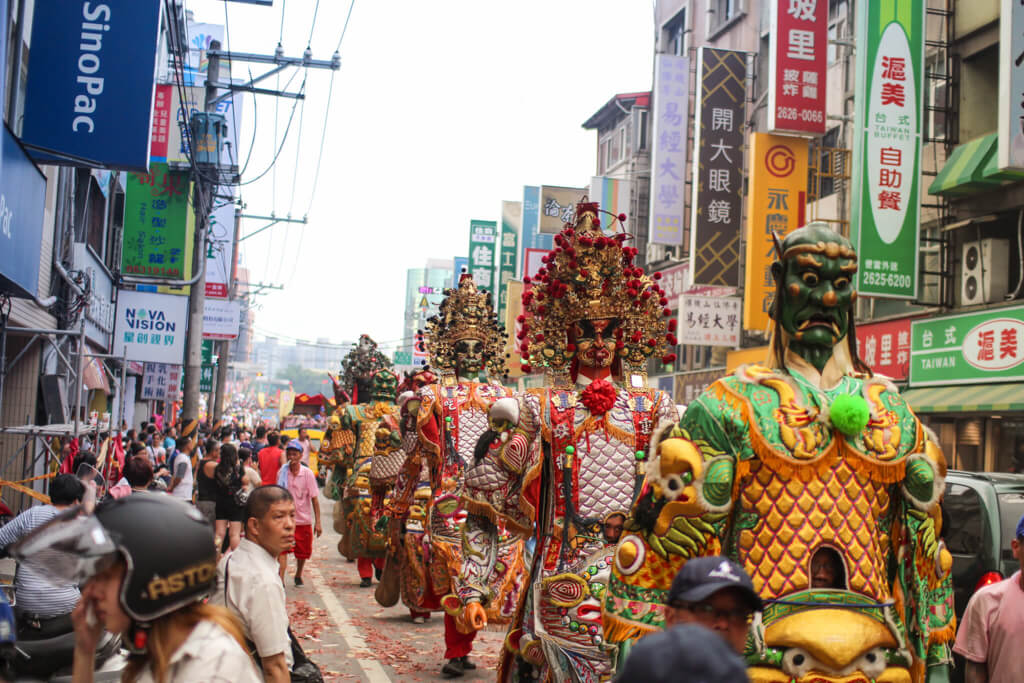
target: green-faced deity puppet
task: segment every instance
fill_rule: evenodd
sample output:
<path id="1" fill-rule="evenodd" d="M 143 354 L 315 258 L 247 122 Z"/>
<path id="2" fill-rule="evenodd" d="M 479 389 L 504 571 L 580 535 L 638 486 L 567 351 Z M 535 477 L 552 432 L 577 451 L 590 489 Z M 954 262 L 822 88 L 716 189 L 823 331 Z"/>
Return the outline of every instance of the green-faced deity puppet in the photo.
<path id="1" fill-rule="evenodd" d="M 951 558 L 939 538 L 945 460 L 937 444 L 889 380 L 873 375 L 857 357 L 853 318 L 857 257 L 849 242 L 823 223 L 813 223 L 790 234 L 778 244 L 779 259 L 771 266 L 776 282 L 773 337 L 769 362 L 744 366 L 716 382 L 688 406 L 679 424 L 663 430 L 654 444 L 646 486 L 624 527 L 604 605 L 606 640 L 625 647 L 663 624 L 667 590 L 677 570 L 692 556 L 726 554 L 746 569 L 765 604 L 763 613 L 752 614 L 746 653 L 751 680 L 760 683 L 846 683 L 853 681 L 908 683 L 944 680 L 948 675 L 949 645 L 955 633 L 950 576 Z"/>

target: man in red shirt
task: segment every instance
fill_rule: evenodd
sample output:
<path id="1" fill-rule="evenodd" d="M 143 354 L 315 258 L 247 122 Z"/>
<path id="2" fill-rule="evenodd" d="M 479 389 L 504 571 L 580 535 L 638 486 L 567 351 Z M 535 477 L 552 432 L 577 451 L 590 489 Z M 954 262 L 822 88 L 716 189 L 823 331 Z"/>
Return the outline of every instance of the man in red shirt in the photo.
<path id="1" fill-rule="evenodd" d="M 267 446 L 261 448 L 258 454 L 258 459 L 262 485 L 273 485 L 277 483 L 278 474 L 285 461 L 284 452 L 278 446 L 280 435 L 276 432 L 270 432 L 267 436 Z"/>

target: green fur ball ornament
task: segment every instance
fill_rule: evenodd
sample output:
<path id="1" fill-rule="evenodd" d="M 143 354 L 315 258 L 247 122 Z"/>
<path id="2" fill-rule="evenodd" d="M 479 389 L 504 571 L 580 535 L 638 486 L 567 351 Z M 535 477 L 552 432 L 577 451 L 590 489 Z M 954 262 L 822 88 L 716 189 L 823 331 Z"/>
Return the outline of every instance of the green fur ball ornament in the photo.
<path id="1" fill-rule="evenodd" d="M 846 436 L 851 437 L 861 433 L 869 423 L 870 413 L 867 401 L 859 395 L 840 395 L 835 398 L 830 407 L 830 420 L 833 426 Z"/>

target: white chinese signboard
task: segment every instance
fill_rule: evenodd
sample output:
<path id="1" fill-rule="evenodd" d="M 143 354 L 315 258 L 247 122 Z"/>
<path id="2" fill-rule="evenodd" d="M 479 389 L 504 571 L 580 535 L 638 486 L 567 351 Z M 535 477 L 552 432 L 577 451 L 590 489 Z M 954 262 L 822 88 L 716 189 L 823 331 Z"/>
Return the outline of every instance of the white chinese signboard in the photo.
<path id="1" fill-rule="evenodd" d="M 240 324 L 240 303 L 236 301 L 230 301 L 214 299 L 205 299 L 203 315 L 203 339 L 228 340 L 237 338 Z"/>
<path id="2" fill-rule="evenodd" d="M 179 364 L 183 363 L 188 315 L 188 297 L 127 290 L 119 290 L 112 353 L 116 356 L 125 356 L 128 360 Z"/>
<path id="3" fill-rule="evenodd" d="M 169 373 L 172 366 L 161 363 L 145 363 L 143 378 L 140 394 L 141 400 L 163 400 L 167 399 L 168 389 Z"/>
<path id="4" fill-rule="evenodd" d="M 717 346 L 738 347 L 741 333 L 741 299 L 737 297 L 719 297 L 685 294 L 680 296 L 679 310 L 680 314 L 679 332 L 678 336 L 680 344 L 687 344 L 703 346 Z"/>
<path id="5" fill-rule="evenodd" d="M 650 191 L 650 243 L 677 246 L 684 242 L 684 206 L 687 154 L 687 131 L 690 124 L 688 106 L 689 76 L 689 58 L 658 53 L 655 57 L 654 94 L 654 113 L 652 139 L 652 157 Z"/>

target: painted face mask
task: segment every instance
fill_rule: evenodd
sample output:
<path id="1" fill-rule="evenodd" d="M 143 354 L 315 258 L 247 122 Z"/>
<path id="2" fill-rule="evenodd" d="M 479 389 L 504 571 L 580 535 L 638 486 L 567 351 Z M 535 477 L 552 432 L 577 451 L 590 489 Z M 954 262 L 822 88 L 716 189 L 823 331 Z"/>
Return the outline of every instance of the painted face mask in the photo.
<path id="1" fill-rule="evenodd" d="M 465 339 L 458 342 L 455 347 L 455 354 L 457 373 L 458 376 L 463 377 L 474 378 L 478 376 L 484 367 L 484 345 L 481 341 L 474 339 Z"/>
<path id="2" fill-rule="evenodd" d="M 609 319 L 581 320 L 575 324 L 575 342 L 577 349 L 577 356 L 582 366 L 594 368 L 605 368 L 610 366 L 615 359 L 616 347 L 615 331 L 620 321 L 614 318 Z"/>
<path id="3" fill-rule="evenodd" d="M 804 346 L 823 348 L 832 348 L 848 335 L 852 304 L 856 297 L 852 282 L 857 269 L 856 255 L 848 241 L 823 223 L 813 223 L 792 233 L 783 240 L 780 249 L 782 257 L 772 265 L 773 273 L 780 284 L 774 309 L 775 318 L 797 347 Z"/>

